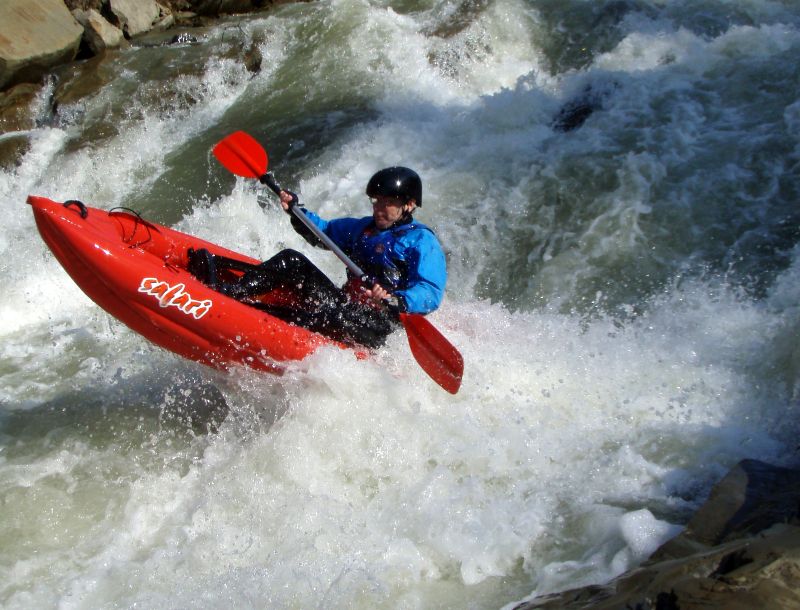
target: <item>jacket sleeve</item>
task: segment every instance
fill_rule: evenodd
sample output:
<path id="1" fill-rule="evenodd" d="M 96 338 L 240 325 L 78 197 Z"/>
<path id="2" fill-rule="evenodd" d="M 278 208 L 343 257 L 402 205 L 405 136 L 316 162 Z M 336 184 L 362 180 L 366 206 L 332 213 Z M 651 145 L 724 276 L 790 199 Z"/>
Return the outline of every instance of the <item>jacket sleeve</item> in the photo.
<path id="1" fill-rule="evenodd" d="M 309 243 L 313 246 L 327 249 L 320 239 L 293 213 L 289 211 L 291 224 L 295 231 L 305 239 Z M 301 212 L 318 227 L 324 232 L 327 227 L 328 222 L 308 210 L 301 208 Z"/>
<path id="2" fill-rule="evenodd" d="M 435 235 L 430 230 L 425 229 L 415 232 L 414 241 L 410 243 L 406 256 L 408 279 L 406 288 L 396 291 L 397 295 L 401 296 L 405 304 L 405 310 L 409 313 L 427 314 L 437 309 L 441 303 L 444 293 L 447 277 L 445 255 Z"/>
<path id="3" fill-rule="evenodd" d="M 315 213 L 303 208 L 303 212 L 309 220 L 334 242 L 337 246 L 350 255 L 350 247 L 356 237 L 363 229 L 370 219 L 338 218 L 329 221 L 321 218 Z M 292 213 L 291 223 L 295 231 L 313 246 L 327 249 L 320 239 Z"/>

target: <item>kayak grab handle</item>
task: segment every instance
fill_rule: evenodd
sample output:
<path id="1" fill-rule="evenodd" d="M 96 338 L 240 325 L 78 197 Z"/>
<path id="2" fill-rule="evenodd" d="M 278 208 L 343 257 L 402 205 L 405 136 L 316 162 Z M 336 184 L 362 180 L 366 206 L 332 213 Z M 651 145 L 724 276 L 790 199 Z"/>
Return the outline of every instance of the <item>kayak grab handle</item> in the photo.
<path id="1" fill-rule="evenodd" d="M 63 207 L 67 208 L 72 205 L 76 205 L 78 207 L 81 218 L 84 219 L 88 217 L 88 211 L 85 205 L 81 201 L 75 200 L 68 200 L 63 203 Z"/>

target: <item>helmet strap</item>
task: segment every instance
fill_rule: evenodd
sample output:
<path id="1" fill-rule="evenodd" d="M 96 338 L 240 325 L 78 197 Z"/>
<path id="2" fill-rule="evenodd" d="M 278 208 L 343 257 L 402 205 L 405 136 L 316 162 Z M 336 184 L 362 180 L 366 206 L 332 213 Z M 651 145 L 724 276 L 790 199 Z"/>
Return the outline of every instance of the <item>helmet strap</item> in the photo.
<path id="1" fill-rule="evenodd" d="M 413 212 L 416 208 L 416 205 L 409 210 L 404 209 L 403 212 L 401 219 L 403 221 L 410 221 L 412 218 Z M 406 204 L 407 205 L 408 201 Z"/>

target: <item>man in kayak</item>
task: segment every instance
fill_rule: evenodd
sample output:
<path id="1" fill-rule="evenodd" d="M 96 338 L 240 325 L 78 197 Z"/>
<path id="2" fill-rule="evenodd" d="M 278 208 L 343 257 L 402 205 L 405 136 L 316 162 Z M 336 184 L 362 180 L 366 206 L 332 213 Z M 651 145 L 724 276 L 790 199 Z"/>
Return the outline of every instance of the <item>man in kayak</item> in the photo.
<path id="1" fill-rule="evenodd" d="M 235 283 L 216 282 L 216 270 L 225 264 L 225 260 L 204 250 L 190 252 L 189 271 L 216 290 L 244 302 L 277 288 L 292 292 L 300 303 L 296 309 L 267 307 L 272 314 L 340 341 L 359 344 L 374 348 L 383 344 L 387 336 L 399 326 L 397 312 L 427 314 L 438 308 L 443 296 L 446 280 L 445 254 L 432 230 L 413 219 L 413 211 L 422 204 L 422 183 L 417 173 L 407 167 L 389 167 L 374 174 L 367 184 L 366 193 L 372 202 L 373 215 L 361 218 L 341 218 L 328 221 L 302 208 L 307 217 L 360 267 L 371 280 L 368 286 L 348 271 L 348 279 L 341 289 L 300 252 L 288 249 L 244 273 Z M 281 190 L 281 206 L 291 215 L 292 227 L 313 246 L 325 246 L 291 211 L 292 206 L 299 205 L 295 194 Z"/>

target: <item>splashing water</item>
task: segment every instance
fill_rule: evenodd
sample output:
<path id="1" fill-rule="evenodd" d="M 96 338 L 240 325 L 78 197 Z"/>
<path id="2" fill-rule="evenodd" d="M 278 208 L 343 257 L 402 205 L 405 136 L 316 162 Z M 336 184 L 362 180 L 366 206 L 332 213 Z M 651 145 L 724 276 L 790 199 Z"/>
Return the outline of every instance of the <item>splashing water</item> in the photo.
<path id="1" fill-rule="evenodd" d="M 202 33 L 198 45 L 134 46 L 106 59 L 114 84 L 46 113 L 53 85 L 39 99 L 40 121 L 20 166 L 0 171 L 0 191 L 8 209 L 0 236 L 2 280 L 0 386 L 0 604 L 10 608 L 180 607 L 499 608 L 532 595 L 607 580 L 638 563 L 676 532 L 730 465 L 749 456 L 784 465 L 797 463 L 800 275 L 797 199 L 800 152 L 800 13 L 790 5 L 772 2 L 603 3 L 536 1 L 374 3 L 338 1 L 283 6 L 265 16 L 223 23 Z M 368 214 L 363 188 L 372 172 L 391 163 L 413 166 L 425 180 L 425 204 L 418 216 L 435 229 L 447 252 L 450 275 L 446 304 L 430 318 L 466 357 L 465 382 L 458 396 L 446 395 L 421 373 L 399 334 L 367 362 L 328 348 L 275 377 L 246 370 L 214 372 L 153 347 L 95 307 L 66 276 L 39 238 L 24 198 L 31 193 L 109 208 L 121 205 L 248 255 L 265 258 L 286 246 L 309 251 L 276 208 L 260 208 L 253 185 L 229 176 L 208 153 L 214 142 L 238 128 L 251 132 L 270 152 L 270 168 L 312 208 L 327 216 Z M 318 250 L 310 258 L 338 282 L 345 276 L 339 262 Z M 236 53 L 253 45 L 262 53 L 262 70 L 252 75 Z"/>

